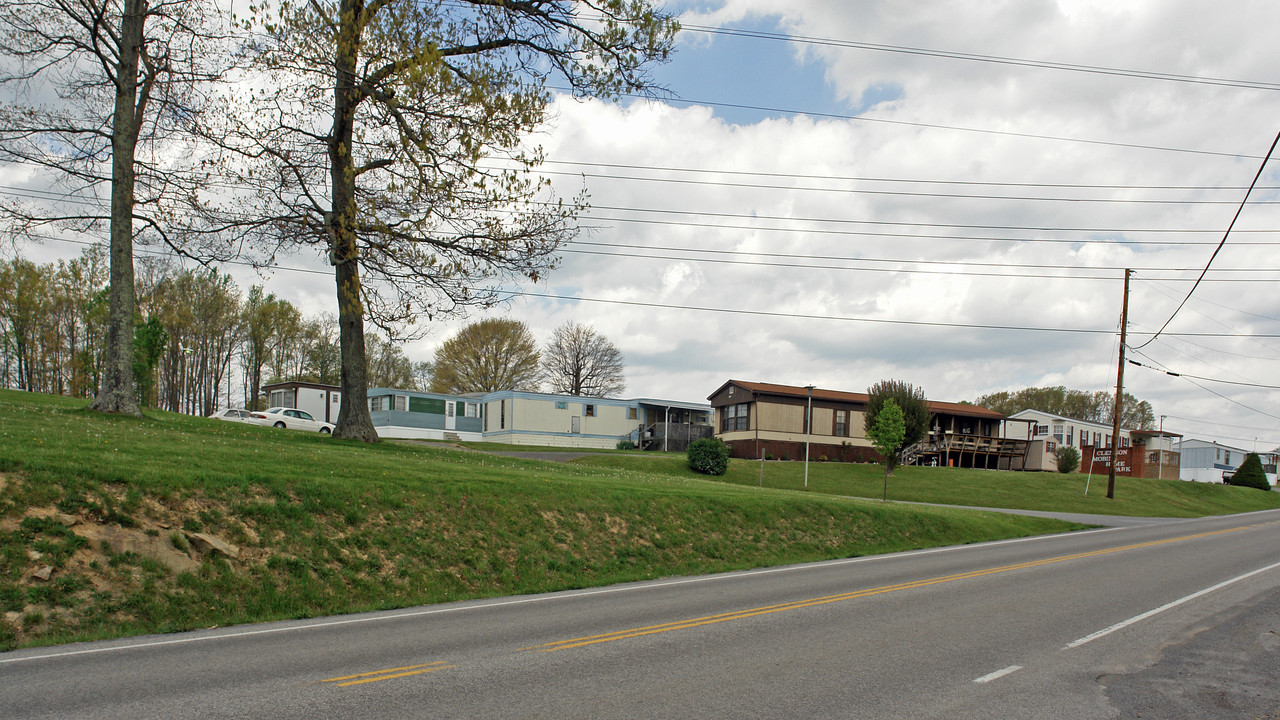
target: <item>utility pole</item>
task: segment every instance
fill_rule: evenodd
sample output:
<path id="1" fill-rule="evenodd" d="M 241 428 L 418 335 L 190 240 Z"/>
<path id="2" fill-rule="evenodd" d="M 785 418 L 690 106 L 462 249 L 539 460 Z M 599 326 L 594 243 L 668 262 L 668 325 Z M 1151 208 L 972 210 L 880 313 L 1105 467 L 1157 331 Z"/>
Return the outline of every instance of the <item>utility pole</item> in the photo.
<path id="1" fill-rule="evenodd" d="M 1163 432 L 1163 423 L 1166 417 L 1165 415 L 1161 415 L 1159 428 L 1160 432 L 1160 441 L 1158 459 L 1158 470 L 1157 479 L 1163 480 L 1163 458 L 1165 453 L 1164 446 L 1166 443 L 1166 439 Z"/>
<path id="2" fill-rule="evenodd" d="M 806 413 L 805 426 L 806 439 L 805 446 L 804 486 L 806 490 L 808 485 L 809 463 L 809 450 L 811 429 L 812 411 L 812 396 L 815 385 L 808 385 L 806 388 L 808 392 L 808 397 Z"/>
<path id="3" fill-rule="evenodd" d="M 1123 376 L 1126 357 L 1127 317 L 1130 277 L 1132 273 L 1132 269 L 1125 269 L 1122 309 L 1120 328 L 1119 356 L 1117 374 L 1116 393 L 1113 414 L 1113 428 L 1111 453 L 1107 495 L 1107 499 L 1114 499 L 1116 471 L 1120 446 L 1120 439 L 1121 417 L 1123 394 Z"/>

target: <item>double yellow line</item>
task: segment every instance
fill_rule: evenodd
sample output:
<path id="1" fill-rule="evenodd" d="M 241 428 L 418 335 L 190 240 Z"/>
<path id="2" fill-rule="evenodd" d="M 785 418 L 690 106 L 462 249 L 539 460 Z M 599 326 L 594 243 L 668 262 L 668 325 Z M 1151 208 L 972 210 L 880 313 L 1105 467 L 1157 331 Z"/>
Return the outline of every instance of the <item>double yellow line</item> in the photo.
<path id="1" fill-rule="evenodd" d="M 1019 570 L 1079 559 L 1101 556 L 1114 553 L 1230 533 L 1259 526 L 1247 526 L 1141 543 L 1026 562 L 849 592 L 679 621 L 548 643 L 527 649 L 545 652 L 553 652 L 620 640 L 674 631 L 838 602 Z"/>
<path id="2" fill-rule="evenodd" d="M 552 652 L 709 625 L 861 598 L 1032 568 L 1073 560 L 1083 559 L 1232 533 L 1277 523 L 1271 522 L 1139 543 L 1030 561 L 848 592 L 719 614 L 577 638 L 552 642 L 522 649 Z M 456 667 L 444 660 L 431 663 L 399 667 L 326 679 L 321 682 L 345 687 L 419 675 Z"/>
<path id="3" fill-rule="evenodd" d="M 337 687 L 345 687 L 424 674 L 437 671 L 457 667 L 444 661 L 438 661 L 432 663 L 400 667 L 326 679 L 322 683 L 335 683 Z"/>

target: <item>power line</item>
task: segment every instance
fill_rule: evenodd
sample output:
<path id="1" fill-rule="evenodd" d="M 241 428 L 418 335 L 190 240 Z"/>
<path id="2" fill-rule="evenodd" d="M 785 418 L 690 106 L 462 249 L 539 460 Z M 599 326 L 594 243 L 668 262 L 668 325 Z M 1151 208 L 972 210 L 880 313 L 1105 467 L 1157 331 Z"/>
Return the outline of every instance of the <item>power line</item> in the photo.
<path id="1" fill-rule="evenodd" d="M 1238 406 L 1256 413 L 1275 419 L 1280 420 L 1280 417 L 1247 405 L 1204 386 L 1192 379 L 1183 377 L 1184 380 L 1209 393 Z"/>
<path id="2" fill-rule="evenodd" d="M 657 303 L 542 293 L 496 288 L 469 288 L 473 290 L 491 291 L 512 297 L 528 297 L 573 302 L 581 302 L 661 309 L 705 312 L 723 314 L 810 320 L 819 320 L 907 326 L 1035 332 L 1093 335 L 1115 335 L 1115 329 L 1068 328 L 969 323 L 953 323 L 797 313 L 793 313 Z M 1280 334 L 1263 334 L 1245 335 L 1229 333 L 1169 333 L 1170 336 L 1207 337 L 1251 337 L 1280 338 Z M 331 276 L 331 271 L 302 268 L 273 264 L 264 267 L 274 270 Z M 83 245 L 102 245 L 95 241 L 82 241 L 53 237 L 47 239 Z M 225 260 L 220 263 L 255 268 L 263 267 L 247 261 Z M 136 252 L 158 255 L 171 255 L 166 252 L 135 248 Z"/>
<path id="3" fill-rule="evenodd" d="M 1197 424 L 1209 425 L 1266 432 L 1273 432 L 1274 428 L 1261 428 L 1250 425 L 1237 425 L 1225 423 L 1205 421 L 1201 419 L 1194 418 L 1190 418 L 1164 413 L 1165 417 L 1176 419 Z"/>
<path id="4" fill-rule="evenodd" d="M 1197 301 L 1205 304 L 1212 305 L 1216 307 L 1261 319 L 1280 322 L 1280 317 L 1270 316 L 1243 310 L 1225 305 L 1203 298 L 1196 298 Z M 1151 281 L 1152 286 L 1158 286 L 1159 282 L 1155 281 Z M 1210 317 L 1202 313 L 1203 317 Z M 1173 291 L 1172 287 L 1167 289 Z M 1169 294 L 1165 297 L 1172 297 Z"/>
<path id="5" fill-rule="evenodd" d="M 1048 232 L 1074 232 L 1104 234 L 1199 234 L 1212 230 L 1177 228 L 1124 228 L 938 223 L 781 216 L 755 214 L 596 205 L 588 207 L 588 212 L 607 211 L 649 214 L 777 221 L 824 224 L 967 229 Z M 584 220 L 722 229 L 830 235 L 847 235 L 919 239 L 968 240 L 992 242 L 1141 245 L 1174 246 L 1210 245 L 1212 241 L 1163 241 L 1124 239 L 1040 238 L 1015 238 L 995 236 L 953 235 L 835 230 L 813 228 L 786 228 L 683 221 L 665 221 L 586 214 L 579 217 Z M 60 200 L 105 208 L 103 201 L 82 198 L 69 194 L 30 190 L 8 185 L 0 185 L 0 190 L 7 190 L 12 196 L 48 200 Z M 1273 234 L 1280 230 L 1262 229 L 1240 229 L 1234 233 Z M 1280 245 L 1280 242 L 1247 242 L 1251 246 Z"/>
<path id="6" fill-rule="evenodd" d="M 851 188 L 802 187 L 756 183 L 742 183 L 691 179 L 609 175 L 594 173 L 581 173 L 540 169 L 536 171 L 539 175 L 565 176 L 611 180 L 620 180 L 672 184 L 720 187 L 730 188 L 833 193 L 898 197 L 920 197 L 946 199 L 991 200 L 1038 202 L 1098 203 L 1107 204 L 1202 205 L 1238 205 L 1236 200 L 1149 199 L 1135 198 L 1097 198 L 969 194 Z M 1256 201 L 1254 205 L 1280 205 L 1280 201 Z"/>
<path id="7" fill-rule="evenodd" d="M 1280 90 L 1280 84 L 1268 82 L 1136 70 L 1103 66 L 1044 61 L 1002 56 L 863 42 L 720 27 L 682 24 L 682 29 L 707 34 L 782 41 L 793 43 L 856 49 L 986 63 L 1059 70 L 1063 71 L 1164 81 L 1273 91 Z"/>
<path id="8" fill-rule="evenodd" d="M 914 240 L 964 240 L 1029 244 L 1046 244 L 1184 247 L 1212 245 L 1213 241 L 1184 241 L 1150 240 L 1012 237 L 882 232 L 812 228 L 792 228 L 703 222 L 617 217 L 590 214 L 578 216 L 580 220 L 674 227 L 687 227 L 720 230 L 742 230 L 756 232 L 833 236 L 900 238 Z M 803 222 L 884 224 L 910 227 L 912 223 L 902 223 L 829 219 L 797 219 Z M 632 209 L 628 212 L 688 215 L 729 216 L 729 214 L 664 210 Z M 1280 245 L 1278 241 L 1262 241 L 1243 244 L 1249 247 L 1259 247 Z M 921 226 L 964 227 L 922 223 Z M 751 220 L 753 216 L 743 214 L 732 216 Z M 763 219 L 786 219 L 767 216 L 754 216 Z"/>
<path id="9" fill-rule="evenodd" d="M 740 260 L 724 258 L 690 257 L 654 254 L 649 252 L 605 252 L 601 251 L 565 249 L 561 252 L 584 255 L 677 261 L 710 264 L 822 270 L 843 270 L 863 272 L 880 272 L 910 274 L 923 274 L 1024 279 L 1058 279 L 1069 280 L 1114 281 L 1112 276 L 1088 276 L 1053 274 L 1013 273 L 907 268 L 849 267 L 768 261 Z M 1215 278 L 1204 281 L 1231 283 L 1243 282 L 1258 283 L 1273 283 L 1278 281 L 1274 278 Z M 879 261 L 906 264 L 926 263 L 947 264 L 938 261 L 901 260 L 897 261 Z M 1190 282 L 1192 278 L 1162 278 L 1169 282 Z M 1244 268 L 1241 272 L 1254 272 Z"/>
<path id="10" fill-rule="evenodd" d="M 850 182 L 902 183 L 992 187 L 1140 190 L 1158 190 L 1243 191 L 1247 186 L 1191 185 L 1149 185 L 1127 184 L 1046 183 L 953 180 L 825 175 L 763 171 L 755 171 L 646 165 L 626 163 L 616 163 L 545 159 L 543 164 L 664 172 L 778 178 L 824 180 Z M 1280 186 L 1261 186 L 1259 190 L 1280 190 Z"/>
<path id="11" fill-rule="evenodd" d="M 1259 167 L 1255 176 L 1223 236 L 1221 241 L 1209 259 L 1200 277 L 1188 292 L 1186 296 L 1157 332 L 1145 342 L 1137 347 L 1142 348 L 1154 341 L 1164 331 L 1185 305 L 1198 286 L 1214 260 L 1224 245 L 1247 202 L 1250 194 L 1260 178 L 1265 167 L 1280 140 L 1280 131 L 1276 137 Z"/>
<path id="12" fill-rule="evenodd" d="M 573 245 L 612 248 L 620 248 L 637 251 L 654 251 L 739 256 L 771 259 L 850 262 L 883 264 L 934 265 L 1003 268 L 1091 270 L 1102 271 L 1123 271 L 1127 266 L 1108 266 L 1082 265 L 1066 268 L 1060 263 L 1035 264 L 1031 263 L 987 262 L 960 260 L 899 259 L 832 255 L 817 255 L 736 250 L 724 250 L 666 246 L 626 244 L 595 241 L 572 240 L 566 244 Z M 1128 269 L 1157 272 L 1195 272 L 1199 267 L 1129 267 Z M 1248 268 L 1217 268 L 1215 272 L 1270 272 L 1270 269 Z M 805 267 L 827 267 L 823 266 L 800 266 Z M 666 258 L 681 260 L 687 258 Z"/>
<path id="13" fill-rule="evenodd" d="M 682 215 L 736 219 L 771 220 L 846 225 L 864 225 L 898 227 L 915 227 L 975 230 L 994 230 L 1028 232 L 1073 232 L 1097 234 L 1118 234 L 1139 233 L 1162 234 L 1190 234 L 1217 233 L 1217 229 L 1157 228 L 1118 228 L 1079 226 L 1035 226 L 921 222 L 802 217 L 689 210 L 640 208 L 604 205 L 592 205 L 589 210 L 602 210 L 667 215 Z M 1276 233 L 1280 230 L 1264 229 L 1236 230 L 1235 233 Z M 1069 242 L 1085 242 L 1080 240 L 1065 240 Z M 1273 243 L 1249 243 L 1251 245 Z M 976 238 L 981 239 L 1001 239 L 997 238 Z M 1215 244 L 1208 242 L 1195 244 Z"/>
<path id="14" fill-rule="evenodd" d="M 955 131 L 1027 139 L 1095 145 L 1099 146 L 1201 155 L 1234 159 L 1258 159 L 1259 156 L 1237 153 L 1191 149 L 1050 135 L 899 120 L 858 115 L 831 113 L 685 98 L 666 98 L 661 102 L 755 111 L 769 113 L 804 116 L 861 122 Z M 621 96 L 650 102 L 655 101 L 651 96 L 622 92 Z M 548 86 L 550 90 L 571 93 L 571 88 Z"/>
<path id="15" fill-rule="evenodd" d="M 1175 372 L 1170 370 L 1163 369 L 1141 363 L 1130 358 L 1126 360 L 1130 364 L 1141 367 L 1171 376 L 1197 379 L 1209 382 L 1267 389 L 1273 389 L 1280 390 L 1280 386 L 1218 379 L 1205 377 L 1186 373 Z"/>

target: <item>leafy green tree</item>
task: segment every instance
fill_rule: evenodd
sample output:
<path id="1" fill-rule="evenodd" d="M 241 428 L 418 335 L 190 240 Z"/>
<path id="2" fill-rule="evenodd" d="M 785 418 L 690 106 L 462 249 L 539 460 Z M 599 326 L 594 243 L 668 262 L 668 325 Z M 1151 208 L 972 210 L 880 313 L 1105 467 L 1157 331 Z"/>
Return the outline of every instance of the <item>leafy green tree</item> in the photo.
<path id="1" fill-rule="evenodd" d="M 1067 445 L 1060 445 L 1054 450 L 1056 466 L 1059 473 L 1066 474 L 1072 473 L 1079 468 L 1081 457 L 1080 452 L 1077 448 Z"/>
<path id="2" fill-rule="evenodd" d="M 1259 455 L 1255 453 L 1249 453 L 1230 479 L 1227 484 L 1245 487 L 1251 487 L 1267 491 L 1271 491 L 1271 486 L 1268 481 Z"/>
<path id="3" fill-rule="evenodd" d="M 888 399 L 893 399 L 902 415 L 904 426 L 904 438 L 900 449 L 909 447 L 921 441 L 928 431 L 931 416 L 923 389 L 902 381 L 892 380 L 885 380 L 872 385 L 868 391 L 869 398 L 864 419 L 864 428 L 869 431 L 874 424 L 882 408 Z"/>
<path id="4" fill-rule="evenodd" d="M 523 322 L 509 319 L 491 318 L 468 324 L 440 346 L 434 356 L 430 388 L 432 392 L 456 394 L 505 390 L 535 391 L 540 387 L 541 375 L 539 367 L 540 355 L 532 333 Z"/>
<path id="5" fill-rule="evenodd" d="M 906 431 L 904 415 L 894 399 L 890 397 L 884 400 L 874 422 L 867 429 L 866 434 L 882 457 L 885 468 L 884 490 L 883 499 L 887 501 L 887 487 L 888 479 L 898 464 L 900 452 L 905 445 Z"/>
<path id="6" fill-rule="evenodd" d="M 1113 417 L 1114 405 L 1114 394 L 1104 391 L 1090 392 L 1068 389 L 1062 386 L 1027 388 L 1013 392 L 1003 391 L 981 396 L 974 403 L 1008 416 L 1030 409 L 1098 423 L 1110 423 Z M 1121 426 L 1132 429 L 1147 430 L 1156 428 L 1153 408 L 1145 401 L 1140 401 L 1126 392 L 1122 397 L 1121 414 Z"/>
<path id="7" fill-rule="evenodd" d="M 139 397 L 138 404 L 144 406 L 151 404 L 151 396 L 154 385 L 154 371 L 168 341 L 167 332 L 159 319 L 153 316 L 135 326 L 134 344 L 134 357 L 131 369 Z"/>
<path id="8" fill-rule="evenodd" d="M 527 136 L 545 120 L 549 79 L 567 84 L 575 94 L 605 97 L 650 89 L 649 68 L 669 54 L 679 24 L 645 0 L 284 0 L 255 7 L 253 47 L 261 79 L 250 96 L 232 99 L 240 111 L 226 127 L 210 129 L 205 135 L 241 157 L 227 166 L 244 170 L 236 180 L 253 210 L 209 206 L 210 218 L 255 218 L 242 227 L 272 249 L 295 243 L 320 249 L 334 268 L 342 365 L 343 404 L 333 435 L 377 441 L 366 403 L 368 367 L 364 337 L 366 319 L 388 331 L 469 306 L 489 306 L 499 299 L 493 280 L 538 279 L 555 265 L 555 249 L 574 234 L 580 198 L 566 204 L 550 196 L 549 181 L 530 172 L 542 162 L 542 151 L 530 147 Z"/>

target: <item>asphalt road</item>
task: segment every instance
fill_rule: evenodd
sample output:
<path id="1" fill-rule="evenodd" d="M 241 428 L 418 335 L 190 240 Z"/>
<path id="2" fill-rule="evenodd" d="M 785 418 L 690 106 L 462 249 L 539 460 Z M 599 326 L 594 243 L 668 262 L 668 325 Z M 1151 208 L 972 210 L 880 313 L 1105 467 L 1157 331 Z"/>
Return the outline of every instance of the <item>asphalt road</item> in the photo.
<path id="1" fill-rule="evenodd" d="M 1105 529 L 1055 536 L 552 594 L 460 603 L 387 612 L 19 651 L 0 655 L 0 718 L 933 718 L 1275 717 L 1280 711 L 1280 641 L 1280 510 L 1246 515 Z"/>

